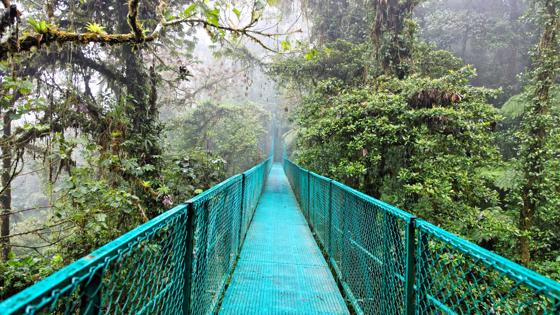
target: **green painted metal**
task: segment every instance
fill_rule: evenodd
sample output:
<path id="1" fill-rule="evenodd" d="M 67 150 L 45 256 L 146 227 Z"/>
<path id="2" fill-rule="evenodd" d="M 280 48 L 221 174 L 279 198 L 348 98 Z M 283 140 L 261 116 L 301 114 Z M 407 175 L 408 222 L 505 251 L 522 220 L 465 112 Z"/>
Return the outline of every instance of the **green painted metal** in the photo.
<path id="1" fill-rule="evenodd" d="M 415 281 L 414 274 L 415 258 L 414 254 L 415 246 L 415 220 L 416 219 L 412 218 L 406 227 L 405 235 L 406 245 L 406 272 L 405 285 L 406 283 L 404 300 L 405 302 L 405 314 L 410 315 L 415 314 L 415 300 L 414 287 Z"/>
<path id="2" fill-rule="evenodd" d="M 406 212 L 357 191 L 337 182 L 310 172 L 285 159 L 284 166 L 286 174 L 308 222 L 325 252 L 345 296 L 358 314 L 560 314 L 560 284 L 439 228 Z M 324 226 L 326 216 L 328 227 Z"/>
<path id="3" fill-rule="evenodd" d="M 180 205 L 129 232 L 8 299 L 0 303 L 0 314 L 130 314 L 206 314 L 214 312 L 226 286 L 226 281 L 231 274 L 260 195 L 272 164 L 272 158 L 265 161 L 241 175 L 234 176 L 190 200 L 186 204 Z"/>

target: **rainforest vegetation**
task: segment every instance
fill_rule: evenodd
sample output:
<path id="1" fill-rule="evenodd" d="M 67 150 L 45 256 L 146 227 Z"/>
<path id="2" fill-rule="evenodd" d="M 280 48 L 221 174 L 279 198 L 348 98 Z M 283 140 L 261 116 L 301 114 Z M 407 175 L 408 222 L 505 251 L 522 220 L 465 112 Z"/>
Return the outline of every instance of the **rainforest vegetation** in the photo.
<path id="1" fill-rule="evenodd" d="M 312 171 L 338 180 L 414 214 L 490 250 L 559 281 L 560 270 L 560 0 L 214 0 L 127 0 L 72 0 L 18 1 L 4 0 L 0 28 L 0 113 L 2 117 L 0 207 L 0 300 L 10 296 L 65 265 L 225 179 L 258 163 L 267 156 L 278 129 L 289 157 Z"/>

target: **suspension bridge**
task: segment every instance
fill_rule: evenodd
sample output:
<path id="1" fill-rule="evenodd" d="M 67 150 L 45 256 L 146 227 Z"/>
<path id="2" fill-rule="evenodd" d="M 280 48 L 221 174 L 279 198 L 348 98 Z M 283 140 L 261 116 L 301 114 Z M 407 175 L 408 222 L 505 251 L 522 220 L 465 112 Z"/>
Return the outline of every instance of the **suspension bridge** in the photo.
<path id="1" fill-rule="evenodd" d="M 183 204 L 140 226 L 1 303 L 0 314 L 394 314 L 560 314 L 560 284 L 473 244 L 412 215 L 332 180 L 306 170 L 286 159 L 277 164 L 270 158 L 248 171 L 232 177 Z"/>

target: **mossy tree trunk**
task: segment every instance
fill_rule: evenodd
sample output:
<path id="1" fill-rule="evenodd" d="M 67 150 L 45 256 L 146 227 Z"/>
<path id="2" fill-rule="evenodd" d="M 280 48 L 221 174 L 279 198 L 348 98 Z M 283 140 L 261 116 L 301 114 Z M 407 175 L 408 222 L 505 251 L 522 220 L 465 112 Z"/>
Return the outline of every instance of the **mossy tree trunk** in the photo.
<path id="1" fill-rule="evenodd" d="M 375 19 L 372 34 L 372 38 L 374 49 L 375 59 L 384 74 L 393 75 L 401 79 L 405 77 L 409 71 L 409 62 L 412 55 L 412 48 L 414 36 L 414 28 L 411 20 L 413 10 L 422 0 L 374 0 L 373 3 L 375 15 Z"/>
<path id="2" fill-rule="evenodd" d="M 547 188 L 545 165 L 548 159 L 552 157 L 548 144 L 551 130 L 554 126 L 551 111 L 551 89 L 558 79 L 560 72 L 560 51 L 558 33 L 560 29 L 560 0 L 540 0 L 535 3 L 543 8 L 543 19 L 544 29 L 536 52 L 534 64 L 534 98 L 524 115 L 522 124 L 523 128 L 522 145 L 520 153 L 524 178 L 522 189 L 522 207 L 520 212 L 519 225 L 520 232 L 519 243 L 520 262 L 526 265 L 531 262 L 531 234 L 538 211 L 546 199 Z"/>

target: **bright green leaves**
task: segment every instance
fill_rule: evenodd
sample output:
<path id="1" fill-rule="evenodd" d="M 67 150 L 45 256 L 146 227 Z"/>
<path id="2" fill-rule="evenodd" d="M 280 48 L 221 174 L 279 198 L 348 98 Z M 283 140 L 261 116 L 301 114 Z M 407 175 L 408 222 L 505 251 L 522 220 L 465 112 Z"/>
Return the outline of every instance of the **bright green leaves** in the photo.
<path id="1" fill-rule="evenodd" d="M 219 22 L 220 10 L 219 8 L 212 8 L 214 9 L 210 9 L 204 10 L 204 15 L 209 23 L 215 26 L 219 26 Z"/>
<path id="2" fill-rule="evenodd" d="M 11 76 L 5 76 L 2 80 L 2 89 L 5 90 L 17 91 L 18 93 L 25 94 L 23 95 L 28 94 L 32 91 L 33 87 L 33 82 L 29 80 L 23 80 L 17 79 Z"/>
<path id="3" fill-rule="evenodd" d="M 89 32 L 99 34 L 106 34 L 105 28 L 102 26 L 94 22 L 89 22 L 91 23 L 87 23 L 85 29 Z"/>
<path id="4" fill-rule="evenodd" d="M 46 21 L 42 20 L 39 21 L 29 17 L 28 22 L 33 28 L 36 32 L 41 34 L 47 32 L 49 26 Z"/>
<path id="5" fill-rule="evenodd" d="M 482 170 L 495 168 L 498 163 L 498 153 L 491 130 L 498 118 L 497 112 L 485 100 L 486 93 L 464 83 L 471 71 L 465 70 L 451 72 L 445 77 L 435 80 L 428 78 L 414 77 L 404 80 L 386 77 L 379 78 L 374 84 L 356 87 L 334 79 L 320 81 L 312 93 L 297 110 L 295 117 L 298 127 L 297 157 L 298 161 L 318 172 L 340 180 L 373 195 L 394 203 L 418 215 L 444 227 L 473 239 L 482 240 L 494 229 L 507 229 L 508 224 L 498 226 L 496 222 L 503 221 L 499 215 L 507 215 L 498 206 L 498 193 L 492 189 L 493 182 L 482 174 Z M 308 63 L 318 66 L 324 55 L 320 50 Z M 472 228 L 474 222 L 481 233 L 474 235 Z M 427 96 L 422 102 L 415 101 L 416 95 Z M 346 62 L 337 64 L 339 68 L 347 66 Z M 330 56 L 338 54 L 335 49 Z M 455 93 L 462 96 L 454 98 Z"/>
<path id="6" fill-rule="evenodd" d="M 18 256 L 12 251 L 8 257 L 8 261 L 0 261 L 0 273 L 2 276 L 3 283 L 0 287 L 0 297 L 8 297 L 20 291 L 29 286 L 29 284 L 39 280 L 49 275 L 63 266 L 64 264 L 61 254 L 49 255 L 49 259 L 40 259 L 40 258 L 27 255 Z"/>
<path id="7" fill-rule="evenodd" d="M 193 16 L 195 14 L 197 7 L 198 7 L 196 2 L 191 4 L 183 11 L 182 15 L 185 19 L 186 18 Z"/>
<path id="8" fill-rule="evenodd" d="M 232 10 L 232 11 L 237 17 L 239 20 L 241 17 L 241 12 L 238 8 L 234 7 Z"/>
<path id="9" fill-rule="evenodd" d="M 290 50 L 292 46 L 291 47 L 291 43 L 290 41 L 286 39 L 286 40 L 281 41 L 281 43 L 280 44 L 283 51 L 288 51 Z"/>
<path id="10" fill-rule="evenodd" d="M 304 55 L 305 60 L 310 61 L 318 55 L 319 53 L 317 49 L 309 49 Z"/>

